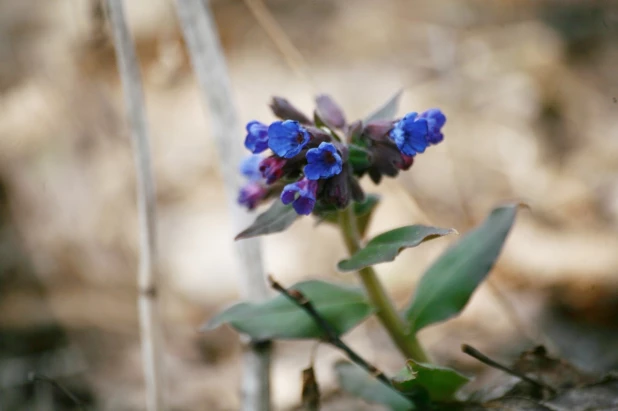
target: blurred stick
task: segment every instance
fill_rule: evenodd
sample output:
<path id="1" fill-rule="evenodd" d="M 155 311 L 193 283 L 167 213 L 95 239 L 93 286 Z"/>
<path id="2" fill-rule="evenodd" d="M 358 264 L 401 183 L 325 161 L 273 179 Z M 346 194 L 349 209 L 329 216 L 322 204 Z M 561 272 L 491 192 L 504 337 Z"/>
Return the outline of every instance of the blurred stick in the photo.
<path id="1" fill-rule="evenodd" d="M 222 51 L 214 20 L 207 1 L 197 0 L 176 0 L 176 6 L 184 38 L 188 48 L 193 68 L 196 74 L 204 99 L 208 104 L 212 134 L 217 145 L 221 161 L 220 166 L 227 193 L 234 230 L 238 232 L 250 224 L 253 218 L 236 203 L 239 178 L 238 166 L 243 155 L 240 136 L 242 129 L 233 100 L 233 95 L 224 55 Z M 270 380 L 269 376 L 271 351 L 270 343 L 249 343 L 245 350 L 243 359 L 244 367 L 242 386 L 242 409 L 246 411 L 265 411 L 270 409 Z M 266 283 L 262 266 L 260 243 L 258 239 L 250 239 L 236 242 L 239 267 L 239 276 L 242 298 L 252 300 L 261 300 L 268 297 L 269 289 Z"/>
<path id="2" fill-rule="evenodd" d="M 107 0 L 107 8 L 111 22 L 118 67 L 124 94 L 127 113 L 131 127 L 131 132 L 137 175 L 137 203 L 139 223 L 139 242 L 140 246 L 138 279 L 139 293 L 138 299 L 142 354 L 146 391 L 147 411 L 160 411 L 164 409 L 163 381 L 163 370 L 161 366 L 162 350 L 161 322 L 158 309 L 158 285 L 156 267 L 156 241 L 155 188 L 150 159 L 149 134 L 146 118 L 140 70 L 133 42 L 125 18 L 122 0 Z"/>

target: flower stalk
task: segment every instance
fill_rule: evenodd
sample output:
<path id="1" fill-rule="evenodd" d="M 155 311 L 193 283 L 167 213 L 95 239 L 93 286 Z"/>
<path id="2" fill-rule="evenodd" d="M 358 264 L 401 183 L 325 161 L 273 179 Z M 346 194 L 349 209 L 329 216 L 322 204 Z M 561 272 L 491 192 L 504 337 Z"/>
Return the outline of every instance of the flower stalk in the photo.
<path id="1" fill-rule="evenodd" d="M 399 350 L 405 357 L 418 362 L 430 362 L 429 357 L 427 356 L 415 335 L 407 333 L 404 323 L 397 312 L 383 285 L 380 281 L 375 271 L 372 267 L 365 267 L 358 272 L 361 281 L 372 303 L 375 307 L 377 317 L 388 333 L 392 340 Z M 356 216 L 354 212 L 354 207 L 350 206 L 339 212 L 339 226 L 346 246 L 351 256 L 361 248 L 360 239 L 356 222 Z"/>

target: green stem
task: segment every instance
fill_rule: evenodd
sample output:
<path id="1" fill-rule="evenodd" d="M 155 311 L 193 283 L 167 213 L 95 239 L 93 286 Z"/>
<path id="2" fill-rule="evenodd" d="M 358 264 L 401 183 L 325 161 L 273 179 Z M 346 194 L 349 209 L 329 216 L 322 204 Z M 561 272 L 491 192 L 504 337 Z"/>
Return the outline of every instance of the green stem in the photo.
<path id="1" fill-rule="evenodd" d="M 370 299 L 377 310 L 376 314 L 378 318 L 387 331 L 393 341 L 404 356 L 413 360 L 420 362 L 428 362 L 429 360 L 423 349 L 419 343 L 415 335 L 408 335 L 403 322 L 396 310 L 387 293 L 372 267 L 365 267 L 358 272 L 361 280 L 367 292 Z M 339 224 L 348 252 L 352 255 L 361 248 L 354 210 L 354 206 L 349 206 L 346 210 L 339 211 Z"/>

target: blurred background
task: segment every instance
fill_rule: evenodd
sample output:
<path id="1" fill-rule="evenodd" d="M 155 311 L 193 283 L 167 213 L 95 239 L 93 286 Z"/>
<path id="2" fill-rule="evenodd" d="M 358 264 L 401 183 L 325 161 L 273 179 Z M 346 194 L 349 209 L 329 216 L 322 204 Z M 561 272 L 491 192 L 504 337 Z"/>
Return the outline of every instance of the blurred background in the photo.
<path id="1" fill-rule="evenodd" d="M 500 202 L 521 198 L 533 208 L 521 213 L 489 283 L 480 288 L 460 319 L 426 329 L 419 336 L 439 363 L 458 367 L 482 384 L 494 375 L 459 351 L 465 342 L 506 363 L 524 349 L 540 344 L 587 371 L 601 373 L 618 366 L 618 158 L 618 1 L 356 0 L 266 0 L 265 7 L 297 49 L 283 53 L 254 15 L 256 0 L 212 1 L 242 121 L 273 121 L 267 105 L 272 95 L 284 96 L 309 113 L 316 93 L 328 92 L 345 108 L 349 119 L 362 118 L 403 86 L 400 114 L 439 106 L 448 116 L 445 142 L 418 156 L 412 170 L 377 187 L 365 180 L 366 191 L 382 193 L 383 199 L 370 228 L 370 235 L 404 224 L 429 223 L 466 232 Z M 137 223 L 132 153 L 112 43 L 102 7 L 97 0 L 0 0 L 0 410 L 70 410 L 74 403 L 48 383 L 29 383 L 28 372 L 36 371 L 62 383 L 93 410 L 144 410 L 136 303 Z M 239 408 L 240 346 L 236 333 L 224 328 L 203 334 L 196 331 L 207 318 L 239 297 L 232 229 L 207 116 L 188 60 L 172 2 L 164 0 L 130 0 L 126 8 L 142 65 L 157 187 L 162 308 L 165 324 L 169 400 L 174 410 L 235 410 Z M 286 285 L 305 278 L 326 278 L 353 283 L 355 278 L 335 272 L 335 263 L 346 254 L 335 230 L 304 217 L 287 232 L 263 238 L 265 269 Z M 273 368 L 273 393 L 277 411 L 296 409 L 300 401 L 300 371 L 308 365 L 311 343 L 277 343 Z M 403 253 L 396 262 L 377 267 L 399 306 L 407 302 L 421 273 L 454 238 L 444 238 Z M 346 337 L 349 344 L 390 373 L 404 363 L 374 321 L 369 321 Z M 339 396 L 330 366 L 340 355 L 324 347 L 320 348 L 317 372 L 328 409 L 375 409 Z M 242 145 L 242 129 L 229 134 Z"/>

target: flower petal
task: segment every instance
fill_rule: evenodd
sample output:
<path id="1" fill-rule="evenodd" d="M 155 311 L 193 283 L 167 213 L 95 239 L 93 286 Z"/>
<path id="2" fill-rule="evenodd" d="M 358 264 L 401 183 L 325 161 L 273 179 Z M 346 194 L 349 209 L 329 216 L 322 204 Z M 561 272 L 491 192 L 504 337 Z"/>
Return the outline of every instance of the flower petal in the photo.
<path id="1" fill-rule="evenodd" d="M 319 147 L 308 150 L 306 155 L 307 163 L 303 170 L 306 177 L 310 180 L 317 180 L 321 178 L 328 178 L 340 173 L 342 169 L 342 159 L 336 148 L 332 143 L 322 142 Z"/>
<path id="2" fill-rule="evenodd" d="M 271 124 L 268 129 L 268 145 L 271 150 L 280 157 L 290 158 L 300 153 L 303 147 L 309 142 L 310 135 L 297 121 L 287 120 L 285 121 L 278 121 Z"/>
<path id="3" fill-rule="evenodd" d="M 260 122 L 256 121 L 250 121 L 246 127 L 247 135 L 245 139 L 245 147 L 249 150 L 254 153 L 259 153 L 265 151 L 268 147 L 268 127 L 264 124 Z"/>

